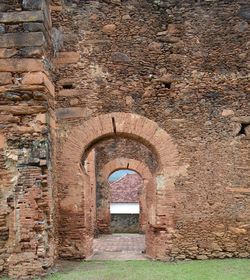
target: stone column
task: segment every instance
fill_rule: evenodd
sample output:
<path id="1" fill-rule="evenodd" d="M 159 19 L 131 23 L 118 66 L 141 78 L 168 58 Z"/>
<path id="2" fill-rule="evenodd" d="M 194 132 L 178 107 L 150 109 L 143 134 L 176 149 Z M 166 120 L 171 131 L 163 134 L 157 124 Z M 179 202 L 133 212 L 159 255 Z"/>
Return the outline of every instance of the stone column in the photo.
<path id="1" fill-rule="evenodd" d="M 45 269 L 53 264 L 54 256 L 53 211 L 52 188 L 52 178 L 51 174 L 52 162 L 51 143 L 53 136 L 53 112 L 54 86 L 50 76 L 52 67 L 50 63 L 51 43 L 50 35 L 51 25 L 49 5 L 47 0 L 22 0 L 20 4 L 6 5 L 0 4 L 0 96 L 1 101 L 0 106 L 0 185 L 0 271 L 5 270 L 12 277 L 34 276 L 43 273 Z"/>

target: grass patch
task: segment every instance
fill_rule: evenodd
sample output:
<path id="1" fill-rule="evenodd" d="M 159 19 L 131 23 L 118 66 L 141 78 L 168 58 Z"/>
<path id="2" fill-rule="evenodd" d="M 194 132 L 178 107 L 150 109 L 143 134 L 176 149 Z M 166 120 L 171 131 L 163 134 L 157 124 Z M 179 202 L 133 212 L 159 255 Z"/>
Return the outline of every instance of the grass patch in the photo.
<path id="1" fill-rule="evenodd" d="M 70 269 L 70 263 L 61 266 L 64 271 L 53 274 L 44 278 L 47 280 L 122 280 L 202 280 L 250 280 L 250 260 L 246 259 L 228 259 L 226 260 L 191 261 L 172 263 L 167 263 L 155 261 L 92 261 L 80 262 L 76 265 L 74 264 Z"/>

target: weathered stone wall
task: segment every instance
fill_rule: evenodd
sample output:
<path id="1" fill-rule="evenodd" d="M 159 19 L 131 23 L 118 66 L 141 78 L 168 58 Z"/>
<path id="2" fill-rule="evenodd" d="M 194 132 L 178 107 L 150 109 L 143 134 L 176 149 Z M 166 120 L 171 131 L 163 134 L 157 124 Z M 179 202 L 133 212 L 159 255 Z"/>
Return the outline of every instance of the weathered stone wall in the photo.
<path id="1" fill-rule="evenodd" d="M 162 259 L 249 257 L 250 252 L 249 151 L 250 128 L 249 109 L 249 60 L 249 8 L 248 1 L 190 1 L 152 1 L 66 1 L 63 7 L 59 1 L 28 1 L 14 1 L 1 0 L 0 7 L 0 183 L 0 270 L 14 277 L 41 274 L 52 264 L 58 250 L 63 257 L 84 257 L 90 254 L 94 228 L 94 193 L 94 178 L 82 171 L 80 159 L 89 142 L 98 141 L 102 132 L 108 131 L 108 136 L 133 137 L 137 141 L 147 145 L 164 163 L 164 168 L 159 163 L 153 176 L 157 183 L 156 195 L 152 189 L 148 194 L 148 200 L 152 199 L 149 220 L 150 227 L 146 237 L 149 255 Z M 118 112 L 113 120 L 111 115 L 101 117 L 99 126 L 93 117 L 110 112 Z M 75 138 L 69 133 L 82 125 L 86 126 L 80 132 L 74 131 Z M 175 162 L 176 154 L 175 146 L 179 148 L 179 163 Z M 155 122 L 158 126 L 138 117 L 135 113 Z M 92 157 L 91 174 L 95 174 Z M 142 161 L 147 162 L 147 157 L 144 153 Z M 52 178 L 57 182 L 52 189 Z M 156 129 L 158 134 L 152 133 L 152 127 Z M 167 137 L 157 126 L 165 130 Z M 60 240 L 57 247 L 54 238 Z M 119 112 L 132 113 L 125 116 Z M 109 128 L 113 124 L 114 134 Z M 67 239 L 61 237 L 68 233 Z M 62 225 L 66 226 L 62 233 Z"/>
<path id="2" fill-rule="evenodd" d="M 140 114 L 156 122 L 173 137 L 179 151 L 181 162 L 186 170 L 176 183 L 175 214 L 175 227 L 169 228 L 163 223 L 167 212 L 163 202 L 168 200 L 167 196 L 162 198 L 162 210 L 165 214 L 161 217 L 162 224 L 158 238 L 158 244 L 163 244 L 168 238 L 168 246 L 172 247 L 171 254 L 166 255 L 166 247 L 158 245 L 155 249 L 162 258 L 195 258 L 245 256 L 249 256 L 249 178 L 249 101 L 247 52 L 249 47 L 247 42 L 249 14 L 246 1 L 198 1 L 128 1 L 124 2 L 102 1 L 73 3 L 69 1 L 63 11 L 53 18 L 59 24 L 60 19 L 65 41 L 62 56 L 68 64 L 60 63 L 57 86 L 58 130 L 66 134 L 73 127 L 98 114 L 109 112 L 128 112 Z"/>
<path id="3" fill-rule="evenodd" d="M 114 233 L 137 233 L 140 231 L 139 220 L 139 214 L 111 214 L 111 232 Z"/>
<path id="4" fill-rule="evenodd" d="M 12 277 L 32 276 L 44 273 L 54 262 L 55 248 L 54 236 L 52 190 L 52 165 L 51 161 L 52 153 L 53 123 L 54 86 L 50 78 L 50 67 L 49 56 L 51 45 L 50 33 L 51 25 L 49 9 L 49 2 L 42 1 L 1 1 L 0 6 L 0 137 L 0 253 L 0 272 L 7 273 Z"/>
<path id="5" fill-rule="evenodd" d="M 80 170 L 82 173 L 82 178 L 78 169 L 77 171 L 72 164 L 70 173 L 80 178 L 78 184 L 71 189 L 70 196 L 67 192 L 67 190 L 70 186 L 66 183 L 66 188 L 60 189 L 62 183 L 58 184 L 59 210 L 56 216 L 56 228 L 58 231 L 58 256 L 65 259 L 69 258 L 78 259 L 91 255 L 93 251 L 92 245 L 96 227 L 96 193 L 95 160 L 95 152 L 93 149 L 86 157 L 85 164 L 80 166 Z M 84 226 L 87 222 L 88 227 Z M 70 177 L 66 179 L 70 181 Z M 64 200 L 59 198 L 64 197 Z M 72 242 L 72 235 L 74 240 Z"/>
<path id="6" fill-rule="evenodd" d="M 156 171 L 157 167 L 157 160 L 155 155 L 148 147 L 144 145 L 139 142 L 132 139 L 124 138 L 116 137 L 118 138 L 104 140 L 95 145 L 96 157 L 96 165 L 97 173 L 99 173 L 104 166 L 106 164 L 112 160 L 118 158 L 125 157 L 138 160 L 144 163 L 149 168 L 152 173 Z"/>

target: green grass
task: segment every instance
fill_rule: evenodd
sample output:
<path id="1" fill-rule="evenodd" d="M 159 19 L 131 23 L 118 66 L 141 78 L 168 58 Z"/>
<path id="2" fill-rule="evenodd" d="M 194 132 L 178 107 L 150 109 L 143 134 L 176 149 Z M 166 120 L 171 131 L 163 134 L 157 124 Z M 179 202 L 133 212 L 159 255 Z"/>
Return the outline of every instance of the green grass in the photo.
<path id="1" fill-rule="evenodd" d="M 250 260 L 244 259 L 229 259 L 227 260 L 217 260 L 195 261 L 190 261 L 174 263 L 166 263 L 155 261 L 94 261 L 80 262 L 77 264 L 72 265 L 68 264 L 63 268 L 64 272 L 58 272 L 44 278 L 47 280 L 122 280 L 250 280 Z"/>

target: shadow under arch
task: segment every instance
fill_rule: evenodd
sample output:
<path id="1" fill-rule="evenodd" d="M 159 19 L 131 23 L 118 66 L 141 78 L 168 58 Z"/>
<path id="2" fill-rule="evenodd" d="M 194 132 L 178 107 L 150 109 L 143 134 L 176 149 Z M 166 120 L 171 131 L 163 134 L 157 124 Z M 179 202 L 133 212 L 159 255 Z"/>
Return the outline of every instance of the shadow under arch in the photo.
<path id="1" fill-rule="evenodd" d="M 135 137 L 135 135 L 131 135 L 122 133 L 118 134 L 114 134 L 104 135 L 104 136 L 94 140 L 93 142 L 89 144 L 85 151 L 82 155 L 81 161 L 83 170 L 85 173 L 86 171 L 84 167 L 84 164 L 87 159 L 89 154 L 97 145 L 104 142 L 102 141 L 113 139 L 129 139 L 134 141 L 134 143 L 138 143 L 141 144 L 149 150 L 155 157 L 154 159 L 157 165 L 156 164 L 157 167 L 153 169 L 157 170 L 159 165 L 158 163 L 158 159 L 156 156 L 155 149 L 151 148 L 149 144 L 145 144 L 145 141 L 142 141 L 139 137 Z M 132 168 L 124 167 L 126 169 L 130 169 Z M 133 171 L 137 172 L 136 170 Z"/>
<path id="2" fill-rule="evenodd" d="M 152 202 L 148 210 L 148 217 L 149 229 L 147 233 L 149 242 L 147 254 L 153 258 L 164 259 L 171 249 L 170 242 L 165 247 L 159 243 L 161 236 L 165 236 L 169 228 L 174 228 L 174 217 L 175 195 L 174 185 L 176 177 L 179 175 L 179 158 L 176 146 L 168 133 L 158 126 L 158 124 L 140 115 L 129 113 L 111 113 L 94 117 L 75 127 L 70 131 L 58 155 L 58 176 L 57 181 L 58 203 L 58 220 L 59 244 L 58 250 L 61 257 L 74 258 L 85 258 L 92 254 L 92 245 L 94 230 L 93 213 L 94 209 L 93 198 L 93 191 L 90 186 L 90 176 L 95 177 L 95 174 L 84 174 L 81 167 L 81 160 L 84 154 L 93 144 L 106 137 L 116 137 L 117 135 L 137 140 L 147 146 L 154 151 L 157 157 L 159 165 L 157 173 L 152 175 L 155 182 L 155 189 L 152 194 Z"/>

